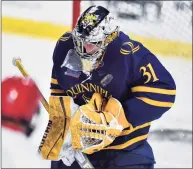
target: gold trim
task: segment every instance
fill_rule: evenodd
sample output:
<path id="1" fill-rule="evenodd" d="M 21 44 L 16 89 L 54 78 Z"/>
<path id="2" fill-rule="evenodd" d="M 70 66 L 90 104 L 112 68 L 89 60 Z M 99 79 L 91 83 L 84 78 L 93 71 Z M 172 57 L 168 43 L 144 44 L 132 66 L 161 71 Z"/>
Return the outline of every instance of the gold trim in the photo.
<path id="1" fill-rule="evenodd" d="M 169 95 L 176 95 L 176 90 L 163 89 L 159 88 L 148 87 L 142 86 L 137 86 L 130 89 L 132 90 L 130 91 L 135 92 L 147 92 L 160 94 Z"/>
<path id="2" fill-rule="evenodd" d="M 121 50 L 120 49 L 120 53 L 124 55 L 127 55 L 131 53 L 130 51 L 126 52 L 124 52 Z"/>
<path id="3" fill-rule="evenodd" d="M 51 83 L 54 84 L 58 84 L 58 80 L 53 78 L 51 78 Z"/>
<path id="4" fill-rule="evenodd" d="M 173 103 L 171 102 L 166 102 L 158 101 L 143 97 L 135 97 L 140 100 L 141 100 L 146 103 L 150 105 L 152 105 L 158 107 L 172 107 Z"/>
<path id="5" fill-rule="evenodd" d="M 140 48 L 139 44 L 138 46 L 133 49 L 132 51 L 133 53 L 137 52 Z"/>
<path id="6" fill-rule="evenodd" d="M 63 41 L 67 41 L 70 37 L 61 37 L 60 40 Z"/>
<path id="7" fill-rule="evenodd" d="M 51 93 L 65 93 L 65 91 L 64 90 L 56 89 L 51 89 Z"/>
<path id="8" fill-rule="evenodd" d="M 141 129 L 151 125 L 151 122 L 147 122 L 149 123 L 146 123 L 142 125 L 138 126 L 134 128 L 122 131 L 121 135 L 120 136 L 128 135 L 129 134 L 139 129 Z"/>
<path id="9" fill-rule="evenodd" d="M 123 45 L 127 44 L 128 45 L 132 48 L 133 51 L 134 46 L 132 42 L 126 42 L 124 43 L 123 44 Z"/>
<path id="10" fill-rule="evenodd" d="M 127 147 L 132 145 L 133 144 L 143 140 L 147 139 L 148 135 L 148 134 L 140 136 L 139 136 L 132 139 L 122 144 L 113 146 L 109 146 L 109 147 L 103 149 L 123 149 Z"/>
<path id="11" fill-rule="evenodd" d="M 127 52 L 131 53 L 130 52 L 132 51 L 126 50 L 121 48 L 121 51 L 126 53 Z"/>

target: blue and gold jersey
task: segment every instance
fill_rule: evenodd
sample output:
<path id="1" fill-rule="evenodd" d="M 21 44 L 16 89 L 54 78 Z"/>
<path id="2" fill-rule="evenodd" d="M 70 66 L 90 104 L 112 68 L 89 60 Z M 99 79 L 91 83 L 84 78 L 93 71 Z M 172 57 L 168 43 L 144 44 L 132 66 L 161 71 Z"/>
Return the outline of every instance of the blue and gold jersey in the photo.
<path id="1" fill-rule="evenodd" d="M 51 81 L 51 95 L 67 95 L 73 97 L 76 104 L 81 105 L 85 104 L 91 97 L 93 93 L 98 92 L 104 97 L 108 98 L 112 96 L 119 100 L 122 104 L 128 121 L 133 125 L 129 128 L 125 129 L 122 133 L 112 144 L 104 149 L 116 149 L 132 150 L 132 152 L 146 157 L 150 159 L 154 158 L 151 148 L 147 142 L 147 138 L 152 121 L 158 119 L 167 111 L 171 108 L 175 100 L 176 88 L 175 82 L 170 74 L 160 62 L 156 56 L 140 43 L 131 39 L 121 31 L 118 37 L 109 44 L 102 59 L 102 63 L 99 68 L 98 68 L 92 72 L 92 76 L 89 78 L 83 72 L 75 72 L 61 66 L 65 58 L 67 53 L 70 49 L 74 49 L 73 41 L 70 33 L 64 34 L 58 41 L 54 50 L 53 59 L 53 67 Z M 104 83 L 109 76 L 111 79 Z"/>

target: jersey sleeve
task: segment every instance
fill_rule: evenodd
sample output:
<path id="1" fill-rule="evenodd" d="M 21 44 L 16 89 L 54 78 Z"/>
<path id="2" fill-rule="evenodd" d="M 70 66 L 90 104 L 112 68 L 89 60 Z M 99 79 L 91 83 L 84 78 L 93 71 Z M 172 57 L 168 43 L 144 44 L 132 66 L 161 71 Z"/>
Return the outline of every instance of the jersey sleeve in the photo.
<path id="1" fill-rule="evenodd" d="M 54 49 L 53 56 L 53 66 L 52 70 L 51 81 L 50 85 L 51 95 L 56 96 L 64 96 L 66 95 L 64 90 L 62 88 L 58 81 L 59 80 L 57 76 L 56 69 L 57 71 L 57 66 L 60 66 L 60 62 L 61 63 L 63 58 L 63 54 L 65 49 L 62 44 L 63 43 L 69 39 L 71 34 L 69 33 L 65 33 L 65 34 L 61 36 L 58 40 Z"/>
<path id="2" fill-rule="evenodd" d="M 158 58 L 150 52 L 142 57 L 137 64 L 134 69 L 134 75 L 131 87 L 131 97 L 123 103 L 123 107 L 129 121 L 134 127 L 141 125 L 145 123 L 154 121 L 154 120 L 158 119 L 166 112 L 171 108 L 174 103 L 176 94 L 176 86 L 174 80 L 171 75 L 158 59 Z"/>
<path id="3" fill-rule="evenodd" d="M 53 66 L 52 71 L 51 80 L 50 85 L 50 89 L 51 91 L 50 92 L 52 96 L 65 96 L 66 95 L 65 92 L 61 87 L 58 82 L 57 75 L 56 77 L 55 70 L 55 66 Z"/>

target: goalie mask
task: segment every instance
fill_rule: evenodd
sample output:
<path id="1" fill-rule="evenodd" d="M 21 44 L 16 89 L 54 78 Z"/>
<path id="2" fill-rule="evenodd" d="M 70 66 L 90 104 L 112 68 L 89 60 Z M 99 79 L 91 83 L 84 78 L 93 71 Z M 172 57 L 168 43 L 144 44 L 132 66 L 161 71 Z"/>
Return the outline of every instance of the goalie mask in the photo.
<path id="1" fill-rule="evenodd" d="M 119 27 L 114 24 L 114 18 L 110 16 L 109 15 L 109 11 L 103 7 L 101 6 L 91 6 L 80 16 L 74 29 L 72 33 L 73 41 L 75 49 L 78 54 L 81 58 L 83 67 L 83 70 L 90 72 L 94 69 L 97 68 L 100 63 L 100 60 L 109 43 L 118 36 Z"/>

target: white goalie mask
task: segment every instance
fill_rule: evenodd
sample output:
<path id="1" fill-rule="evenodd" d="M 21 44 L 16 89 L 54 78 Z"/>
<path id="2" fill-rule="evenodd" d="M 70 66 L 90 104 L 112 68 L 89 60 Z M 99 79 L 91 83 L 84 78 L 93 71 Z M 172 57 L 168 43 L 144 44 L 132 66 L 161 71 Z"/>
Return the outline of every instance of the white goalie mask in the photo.
<path id="1" fill-rule="evenodd" d="M 113 41 L 118 35 L 119 31 L 119 26 L 115 25 L 114 23 L 114 19 L 113 17 L 109 15 L 109 11 L 103 7 L 99 6 L 91 6 L 80 16 L 74 29 L 72 32 L 74 47 L 76 51 L 80 57 L 82 61 L 83 69 L 89 72 L 90 72 L 94 69 L 97 68 L 98 64 L 100 64 L 100 60 L 102 57 L 109 43 Z"/>

